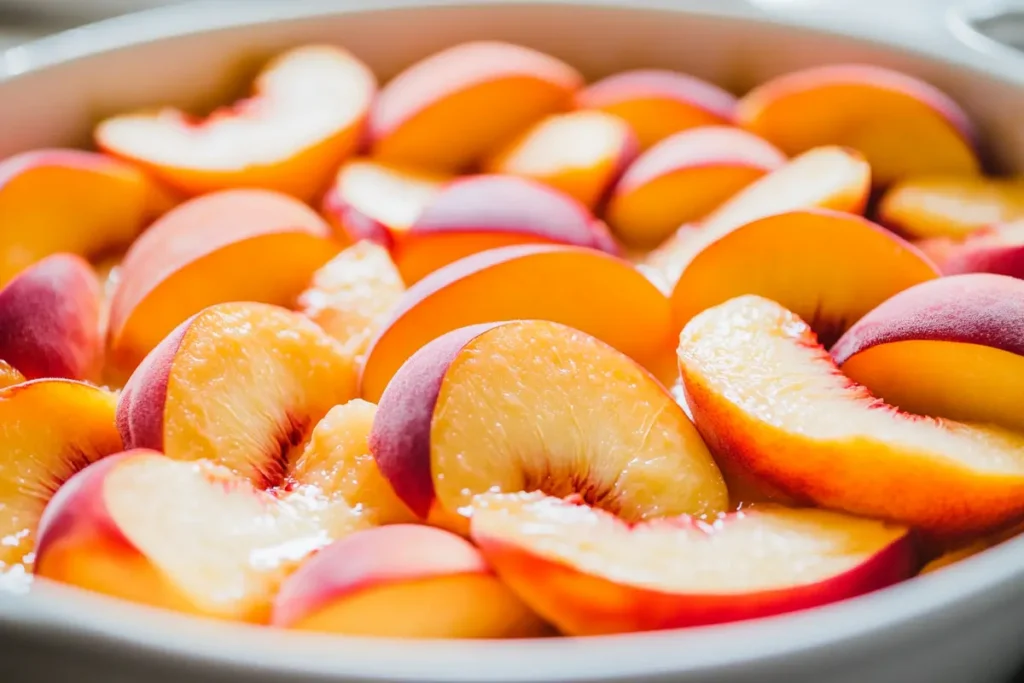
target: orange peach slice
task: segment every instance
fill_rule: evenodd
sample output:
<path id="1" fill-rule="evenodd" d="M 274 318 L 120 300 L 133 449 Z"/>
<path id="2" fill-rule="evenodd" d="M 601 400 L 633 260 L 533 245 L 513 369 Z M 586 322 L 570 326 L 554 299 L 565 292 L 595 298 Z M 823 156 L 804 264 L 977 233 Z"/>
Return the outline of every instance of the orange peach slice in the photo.
<path id="1" fill-rule="evenodd" d="M 148 355 L 124 388 L 118 405 L 117 420 L 126 448 L 155 449 L 176 460 L 210 459 L 262 488 L 281 484 L 292 456 L 296 454 L 317 422 L 334 406 L 355 397 L 355 372 L 352 360 L 325 332 L 303 316 L 272 305 L 253 303 L 228 303 L 209 307 L 180 325 Z"/>
<path id="2" fill-rule="evenodd" d="M 551 116 L 537 123 L 501 150 L 484 165 L 489 172 L 511 174 L 533 178 L 564 192 L 591 208 L 603 200 L 611 186 L 637 154 L 638 148 L 635 135 L 627 123 L 618 117 L 598 111 L 585 110 Z"/>
<path id="3" fill-rule="evenodd" d="M 393 78 L 381 91 L 369 118 L 369 137 L 373 156 L 383 161 L 407 164 L 421 168 L 452 172 L 462 171 L 483 159 L 533 123 L 547 115 L 569 109 L 573 94 L 582 84 L 582 77 L 575 69 L 555 58 L 525 47 L 496 41 L 479 41 L 460 44 L 422 59 Z"/>
<path id="4" fill-rule="evenodd" d="M 665 373 L 665 350 L 674 344 L 669 299 L 647 278 L 627 262 L 595 250 L 555 245 L 528 245 L 487 251 L 451 264 L 411 287 L 370 347 L 362 372 L 361 385 L 362 397 L 377 402 L 391 378 L 411 355 L 432 339 L 462 326 L 498 320 L 533 318 L 563 323 L 603 340 L 661 376 Z"/>
<path id="5" fill-rule="evenodd" d="M 406 283 L 412 284 L 438 269 L 457 260 L 485 250 L 507 246 L 537 243 L 561 243 L 593 248 L 616 254 L 619 250 L 604 224 L 595 219 L 587 207 L 568 195 L 535 180 L 507 175 L 485 174 L 463 178 L 448 184 L 431 202 L 393 250 L 395 261 Z"/>
<path id="6" fill-rule="evenodd" d="M 776 303 L 754 296 L 743 296 L 704 312 L 691 320 L 680 335 L 679 360 L 686 400 L 700 433 L 719 460 L 735 464 L 796 499 L 832 509 L 904 523 L 946 538 L 994 530 L 1024 516 L 1024 436 L 1001 429 L 908 414 L 888 405 L 839 372 L 806 323 Z"/>
<path id="7" fill-rule="evenodd" d="M 309 287 L 297 299 L 297 309 L 309 317 L 342 345 L 347 353 L 356 358 L 363 358 L 370 343 L 396 308 L 405 290 L 404 284 L 387 250 L 371 241 L 361 241 L 347 248 L 313 274 Z"/>
<path id="8" fill-rule="evenodd" d="M 739 227 L 707 246 L 688 263 L 676 284 L 671 298 L 676 329 L 680 329 L 698 313 L 742 294 L 756 294 L 776 301 L 806 320 L 826 347 L 835 342 L 848 327 L 885 300 L 906 288 L 939 277 L 938 269 L 915 248 L 892 233 L 859 216 L 823 209 L 805 209 L 772 215 Z"/>
<path id="9" fill-rule="evenodd" d="M 1024 417 L 1019 409 L 1024 402 L 1024 340 L 1018 332 L 1024 327 L 1024 281 L 999 275 L 975 274 L 947 277 L 913 287 L 890 298 L 858 321 L 832 349 L 833 358 L 845 374 L 885 401 L 909 412 L 971 422 L 992 423 L 1016 430 L 1024 430 Z"/>
<path id="10" fill-rule="evenodd" d="M 0 390 L 0 421 L 3 425 L 0 442 L 4 455 L 0 460 L 0 554 L 0 575 L 10 574 L 24 579 L 33 566 L 33 553 L 38 523 L 48 501 L 68 478 L 91 463 L 121 449 L 121 440 L 114 424 L 116 397 L 111 393 L 79 382 L 55 379 L 43 379 L 15 385 Z"/>
<path id="11" fill-rule="evenodd" d="M 5 225 L 0 244 L 0 284 L 5 283 L 25 267 L 52 253 L 69 252 L 88 257 L 95 257 L 127 246 L 156 214 L 158 191 L 149 179 L 135 167 L 104 155 L 67 149 L 49 149 L 22 153 L 0 162 L 0 224 Z M 59 202 L 54 199 L 54 192 L 59 192 Z"/>
<path id="12" fill-rule="evenodd" d="M 992 178 L 968 176 L 924 176 L 908 178 L 893 185 L 884 195 L 878 209 L 880 220 L 887 226 L 912 239 L 941 238 L 962 239 L 980 228 L 1024 218 L 1024 178 Z"/>
<path id="13" fill-rule="evenodd" d="M 473 544 L 449 532 L 425 526 L 397 525 L 358 532 L 319 552 L 286 581 L 276 599 L 271 623 L 276 626 L 337 634 L 405 638 L 495 638 L 540 635 L 546 631 L 545 625 L 495 576 Z"/>
<path id="14" fill-rule="evenodd" d="M 938 89 L 909 75 L 875 66 L 855 64 L 839 64 L 810 68 L 780 76 L 757 87 L 739 101 L 736 120 L 744 127 L 775 144 L 787 154 L 794 155 L 822 145 L 843 145 L 859 150 L 870 163 L 874 180 L 878 185 L 886 185 L 909 176 L 934 173 L 973 174 L 979 171 L 979 162 L 974 146 L 974 131 L 966 115 L 954 101 Z"/>
<path id="15" fill-rule="evenodd" d="M 555 496 L 578 495 L 589 504 L 605 508 L 630 521 L 681 513 L 706 514 L 724 510 L 729 497 L 716 465 L 687 417 L 668 391 L 631 359 L 587 334 L 553 322 L 529 320 L 471 326 L 452 331 L 427 344 L 407 361 L 383 393 L 370 437 L 370 448 L 382 473 L 402 500 L 422 519 L 431 518 L 457 529 L 464 525 L 474 494 L 541 490 Z"/>
<path id="16" fill-rule="evenodd" d="M 367 238 L 389 248 L 408 231 L 427 205 L 433 200 L 450 177 L 446 174 L 432 173 L 382 163 L 368 159 L 355 159 L 341 166 L 322 203 L 322 212 L 340 239 L 355 242 Z"/>
<path id="17" fill-rule="evenodd" d="M 112 363 L 127 376 L 150 350 L 183 320 L 207 306 L 228 301 L 255 301 L 290 306 L 308 284 L 312 274 L 338 252 L 340 246 L 330 238 L 330 229 L 315 212 L 291 197 L 264 190 L 229 190 L 194 199 L 168 213 L 131 246 L 121 266 L 119 282 L 111 303 L 108 338 Z"/>
<path id="18" fill-rule="evenodd" d="M 94 132 L 98 146 L 106 151 L 139 164 L 164 182 L 189 196 L 233 187 L 256 187 L 280 191 L 307 200 L 325 189 L 340 162 L 357 148 L 376 89 L 374 73 L 348 52 L 332 46 L 306 46 L 286 52 L 269 63 L 255 81 L 253 96 L 198 119 L 173 108 L 122 115 L 103 121 Z"/>
<path id="19" fill-rule="evenodd" d="M 1024 219 L 1010 223 L 1000 224 L 976 230 L 961 240 L 946 238 L 931 238 L 919 241 L 918 246 L 938 263 L 945 274 L 951 275 L 969 273 L 987 273 L 1004 275 L 1024 279 Z"/>
<path id="20" fill-rule="evenodd" d="M 102 362 L 103 344 L 100 334 L 101 292 L 95 273 L 87 262 L 72 254 L 56 254 L 44 258 L 20 273 L 0 291 L 0 357 L 27 379 L 45 378 L 96 379 Z"/>
<path id="21" fill-rule="evenodd" d="M 684 74 L 667 70 L 641 69 L 621 72 L 593 83 L 579 92 L 576 97 L 577 106 L 583 109 L 598 109 L 622 118 L 631 126 L 638 138 L 642 150 L 646 150 L 670 135 L 693 127 L 731 123 L 735 115 L 736 99 L 732 94 L 706 81 Z"/>
<path id="22" fill-rule="evenodd" d="M 749 184 L 785 164 L 787 158 L 771 144 L 741 129 L 719 126 L 703 126 L 667 137 L 647 151 L 631 165 L 616 185 L 604 215 L 617 235 L 628 243 L 650 246 L 660 243 L 682 224 L 700 220 Z"/>
<path id="23" fill-rule="evenodd" d="M 631 525 L 601 510 L 535 494 L 485 494 L 474 501 L 470 535 L 499 575 L 527 604 L 567 635 L 591 635 L 688 627 L 762 617 L 828 604 L 892 585 L 912 576 L 917 567 L 915 547 L 907 528 L 820 510 L 795 510 L 772 506 L 725 514 L 707 521 L 688 516 L 651 520 Z"/>

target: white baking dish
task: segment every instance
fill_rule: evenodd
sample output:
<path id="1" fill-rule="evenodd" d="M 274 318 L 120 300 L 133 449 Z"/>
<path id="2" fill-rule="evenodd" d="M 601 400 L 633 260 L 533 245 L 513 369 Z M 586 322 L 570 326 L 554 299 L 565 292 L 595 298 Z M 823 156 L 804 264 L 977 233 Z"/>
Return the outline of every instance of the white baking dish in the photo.
<path id="1" fill-rule="evenodd" d="M 827 11 L 796 12 L 775 0 L 778 12 L 769 16 L 740 0 L 656 0 L 429 3 L 395 0 L 252 2 L 227 0 L 199 7 L 181 6 L 112 21 L 13 50 L 0 58 L 0 156 L 37 146 L 86 142 L 92 121 L 110 111 L 165 102 L 197 107 L 227 94 L 237 70 L 276 50 L 300 42 L 331 41 L 346 45 L 385 77 L 422 55 L 462 39 L 495 38 L 524 43 L 557 55 L 594 76 L 629 67 L 660 66 L 681 69 L 740 90 L 785 70 L 822 62 L 866 61 L 898 68 L 938 84 L 964 104 L 985 133 L 986 144 L 999 165 L 1024 169 L 1024 60 L 971 35 L 954 8 L 915 24 L 877 17 L 878 40 L 854 39 L 873 25 L 863 14 L 844 17 Z M 408 642 L 322 637 L 225 624 L 167 614 L 63 588 L 42 586 L 28 596 L 0 595 L 0 681 L 151 682 L 441 681 L 591 681 L 721 683 L 1004 683 L 1024 660 L 1024 537 L 951 568 L 865 597 L 807 612 L 751 622 L 681 631 L 583 639 L 491 642 Z M 873 4 L 841 2 L 855 12 Z"/>

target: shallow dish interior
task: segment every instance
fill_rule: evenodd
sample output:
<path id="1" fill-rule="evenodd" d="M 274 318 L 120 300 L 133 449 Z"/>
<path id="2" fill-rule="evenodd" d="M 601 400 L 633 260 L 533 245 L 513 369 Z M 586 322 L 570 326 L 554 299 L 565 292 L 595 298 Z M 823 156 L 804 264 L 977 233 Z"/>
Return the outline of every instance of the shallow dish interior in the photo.
<path id="1" fill-rule="evenodd" d="M 918 52 L 758 19 L 738 3 L 688 2 L 531 2 L 405 7 L 402 0 L 339 3 L 349 11 L 325 8 L 325 3 L 215 3 L 202 9 L 176 8 L 119 20 L 10 52 L 0 68 L 0 157 L 35 147 L 86 143 L 93 123 L 110 112 L 166 103 L 200 109 L 237 94 L 237 86 L 267 55 L 298 43 L 327 42 L 345 45 L 384 78 L 422 56 L 455 42 L 484 38 L 517 42 L 546 51 L 580 67 L 589 78 L 632 67 L 675 67 L 740 92 L 778 73 L 815 64 L 843 61 L 869 62 L 899 69 L 935 83 L 961 102 L 979 125 L 994 168 L 1024 168 L 1024 127 L 1017 122 L 1024 107 L 1024 66 L 981 69 L 951 65 Z M 77 653 L 66 658 L 69 677 L 91 659 L 203 665 L 210 671 L 244 673 L 249 682 L 283 670 L 315 680 L 346 674 L 353 680 L 639 680 L 637 676 L 673 672 L 673 680 L 699 681 L 709 670 L 726 671 L 756 661 L 768 663 L 841 645 L 848 659 L 870 656 L 880 637 L 895 648 L 905 641 L 924 638 L 953 618 L 969 623 L 996 605 L 1020 599 L 1024 589 L 1024 539 L 1019 539 L 951 569 L 844 604 L 772 619 L 685 631 L 576 640 L 476 643 L 403 643 L 398 657 L 395 643 L 277 633 L 182 618 L 48 586 L 28 597 L 0 596 L 0 641 L 28 650 Z M 1024 621 L 1018 619 L 1005 625 L 1008 650 L 1024 638 Z"/>

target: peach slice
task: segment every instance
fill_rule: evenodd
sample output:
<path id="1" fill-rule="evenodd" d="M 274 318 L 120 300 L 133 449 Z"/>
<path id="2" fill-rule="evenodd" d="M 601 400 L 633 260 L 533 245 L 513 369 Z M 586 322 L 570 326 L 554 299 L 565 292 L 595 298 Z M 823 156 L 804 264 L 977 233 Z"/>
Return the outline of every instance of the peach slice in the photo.
<path id="1" fill-rule="evenodd" d="M 1024 533 L 1024 523 L 1002 531 L 984 536 L 961 546 L 948 550 L 929 562 L 921 569 L 920 574 L 927 574 L 949 566 L 979 554 Z"/>
<path id="2" fill-rule="evenodd" d="M 945 274 L 986 273 L 1005 275 L 1024 279 L 1024 219 L 1010 223 L 1000 224 L 978 229 L 960 240 L 942 237 L 920 240 L 917 245 L 938 263 Z"/>
<path id="3" fill-rule="evenodd" d="M 892 233 L 859 216 L 823 209 L 804 209 L 774 215 L 740 226 L 706 247 L 686 266 L 676 284 L 671 298 L 676 329 L 680 329 L 701 311 L 743 294 L 756 294 L 778 302 L 807 321 L 827 348 L 851 325 L 891 296 L 909 287 L 939 277 L 938 269 L 916 249 Z"/>
<path id="4" fill-rule="evenodd" d="M 24 579 L 33 566 L 33 551 L 39 520 L 48 501 L 65 481 L 87 465 L 121 449 L 121 440 L 114 424 L 116 397 L 107 391 L 79 382 L 59 379 L 42 379 L 11 386 L 0 390 L 0 421 L 3 425 L 0 442 L 4 455 L 0 460 L 0 566 L 0 575 L 10 574 Z"/>
<path id="5" fill-rule="evenodd" d="M 719 460 L 733 463 L 796 499 L 824 507 L 911 525 L 941 537 L 963 536 L 995 529 L 1024 516 L 1024 436 L 1001 429 L 906 414 L 888 405 L 839 372 L 806 323 L 776 303 L 756 296 L 743 296 L 706 311 L 691 320 L 680 335 L 679 362 L 686 399 L 700 433 Z"/>
<path id="6" fill-rule="evenodd" d="M 544 634 L 547 628 L 492 572 L 478 550 L 465 539 L 440 529 L 415 525 L 397 525 L 358 532 L 320 551 L 285 582 L 275 602 L 271 623 L 278 627 L 352 635 L 406 638 L 489 638 L 518 637 Z"/>
<path id="7" fill-rule="evenodd" d="M 423 59 L 396 76 L 382 89 L 370 115 L 369 128 L 372 155 L 382 161 L 408 164 L 421 168 L 452 172 L 462 171 L 483 159 L 533 123 L 547 115 L 570 109 L 573 94 L 582 84 L 582 77 L 575 69 L 555 58 L 525 47 L 496 41 L 479 41 L 459 44 Z"/>
<path id="8" fill-rule="evenodd" d="M 971 422 L 991 423 L 1024 431 L 1024 417 L 1019 410 L 1024 401 L 1024 341 L 1019 332 L 1024 326 L 1024 281 L 1000 275 L 970 274 L 943 278 L 907 289 L 878 306 L 854 325 L 832 349 L 833 358 L 844 373 L 887 402 L 909 412 Z"/>
<path id="9" fill-rule="evenodd" d="M 647 278 L 627 262 L 595 250 L 557 245 L 528 245 L 487 251 L 451 264 L 411 287 L 370 347 L 361 376 L 362 397 L 377 402 L 391 379 L 409 357 L 433 338 L 463 326 L 498 320 L 537 318 L 567 324 L 608 343 L 662 377 L 666 374 L 665 353 L 674 343 L 670 306 L 667 297 Z"/>
<path id="10" fill-rule="evenodd" d="M 642 150 L 646 150 L 670 135 L 693 127 L 731 123 L 734 119 L 736 100 L 732 94 L 706 81 L 684 74 L 666 70 L 640 69 L 621 72 L 602 79 L 581 90 L 576 97 L 576 105 L 583 109 L 598 109 L 622 118 L 631 126 L 638 138 Z"/>
<path id="11" fill-rule="evenodd" d="M 787 158 L 771 144 L 741 129 L 719 126 L 705 126 L 687 130 L 664 139 L 646 152 L 631 165 L 616 185 L 604 215 L 617 235 L 628 243 L 650 246 L 660 243 L 682 224 L 701 219 L 749 184 L 785 164 Z"/>
<path id="12" fill-rule="evenodd" d="M 465 523 L 474 494 L 541 490 L 556 496 L 574 495 L 632 521 L 681 513 L 706 514 L 724 510 L 729 496 L 716 465 L 687 417 L 666 389 L 631 359 L 587 334 L 551 321 L 528 320 L 470 326 L 449 332 L 424 346 L 405 363 L 383 393 L 370 437 L 370 448 L 382 473 L 413 513 L 459 530 Z"/>
<path id="13" fill-rule="evenodd" d="M 329 46 L 305 46 L 286 52 L 270 62 L 256 79 L 252 96 L 198 119 L 173 108 L 127 114 L 104 120 L 94 132 L 99 148 L 143 166 L 159 179 L 187 195 L 194 195 L 235 187 L 256 187 L 275 190 L 307 200 L 325 189 L 340 162 L 357 148 L 376 90 L 376 78 L 364 64 L 343 49 Z"/>
<path id="14" fill-rule="evenodd" d="M 979 161 L 974 147 L 975 133 L 967 116 L 955 102 L 938 89 L 909 75 L 875 66 L 856 64 L 838 64 L 810 68 L 780 76 L 757 87 L 739 101 L 736 120 L 744 127 L 775 144 L 787 154 L 794 155 L 822 145 L 842 145 L 856 149 L 864 154 L 870 164 L 875 182 L 883 186 L 909 176 L 925 174 L 976 174 L 979 170 Z"/>
<path id="15" fill-rule="evenodd" d="M 45 378 L 96 379 L 102 362 L 103 346 L 100 334 L 101 292 L 96 276 L 89 264 L 77 256 L 69 254 L 55 254 L 44 258 L 20 273 L 0 290 L 0 357 L 27 379 Z"/>
<path id="16" fill-rule="evenodd" d="M 67 252 L 93 257 L 127 246 L 162 207 L 158 206 L 158 190 L 144 174 L 133 166 L 101 154 L 65 149 L 47 149 L 18 154 L 0 162 L 0 224 L 4 225 L 4 235 L 0 242 L 0 284 L 5 283 L 27 266 L 52 253 Z M 59 190 L 59 201 L 54 198 L 55 190 Z"/>
<path id="17" fill-rule="evenodd" d="M 908 178 L 893 185 L 884 195 L 879 206 L 879 218 L 887 226 L 912 239 L 941 238 L 962 239 L 980 228 L 1024 218 L 1024 178 L 991 178 L 971 176 L 923 176 Z"/>
<path id="18" fill-rule="evenodd" d="M 370 343 L 397 306 L 405 289 L 403 282 L 386 249 L 369 241 L 361 241 L 347 248 L 313 274 L 309 287 L 298 297 L 297 308 L 315 322 L 342 345 L 347 353 L 356 358 L 363 358 Z"/>
<path id="19" fill-rule="evenodd" d="M 209 305 L 231 301 L 255 301 L 290 306 L 307 285 L 314 272 L 332 258 L 341 247 L 330 238 L 330 228 L 315 212 L 291 197 L 264 190 L 230 190 L 193 199 L 167 214 L 133 244 L 124 259 L 120 272 L 120 280 L 111 303 L 108 338 L 112 364 L 127 376 L 156 344 L 185 319 Z"/>
<path id="20" fill-rule="evenodd" d="M 479 252 L 499 247 L 536 243 L 561 243 L 594 248 L 615 254 L 619 249 L 602 222 L 595 219 L 586 206 L 564 193 L 532 179 L 498 174 L 483 174 L 464 178 L 448 184 L 423 211 L 417 220 L 393 250 L 395 261 L 406 283 L 412 284 L 445 265 Z"/>
<path id="21" fill-rule="evenodd" d="M 326 498 L 317 490 L 301 487 L 281 495 L 261 490 L 209 461 L 179 462 L 152 451 L 135 450 L 104 459 L 73 476 L 54 496 L 40 521 L 36 568 L 38 576 L 143 604 L 219 618 L 265 623 L 269 617 L 271 601 L 282 580 L 311 553 L 365 525 L 343 502 Z"/>
<path id="22" fill-rule="evenodd" d="M 389 248 L 408 231 L 427 205 L 432 201 L 451 177 L 444 174 L 424 172 L 367 159 L 355 159 L 341 166 L 322 203 L 322 212 L 340 239 L 355 242 L 366 238 Z"/>
<path id="23" fill-rule="evenodd" d="M 15 385 L 26 381 L 26 378 L 15 368 L 5 361 L 0 360 L 0 389 Z"/>
<path id="24" fill-rule="evenodd" d="M 180 325 L 148 355 L 124 387 L 118 406 L 117 423 L 126 447 L 159 450 L 174 460 L 213 460 L 260 487 L 279 485 L 290 460 L 315 425 L 332 407 L 355 397 L 355 372 L 352 360 L 325 332 L 303 316 L 272 305 L 253 303 L 227 303 L 209 307 Z"/>
<path id="25" fill-rule="evenodd" d="M 591 635 L 687 627 L 763 617 L 827 604 L 883 588 L 912 576 L 917 567 L 915 546 L 907 528 L 822 510 L 796 510 L 770 506 L 726 514 L 708 521 L 688 516 L 651 520 L 631 525 L 602 510 L 536 494 L 485 494 L 474 501 L 470 535 L 501 578 L 532 608 L 567 635 Z"/>
<path id="26" fill-rule="evenodd" d="M 564 192 L 591 208 L 604 199 L 608 190 L 635 157 L 638 150 L 637 139 L 628 124 L 620 118 L 603 112 L 585 110 L 550 116 L 536 124 L 510 143 L 484 164 L 489 172 L 518 175 L 533 178 Z"/>

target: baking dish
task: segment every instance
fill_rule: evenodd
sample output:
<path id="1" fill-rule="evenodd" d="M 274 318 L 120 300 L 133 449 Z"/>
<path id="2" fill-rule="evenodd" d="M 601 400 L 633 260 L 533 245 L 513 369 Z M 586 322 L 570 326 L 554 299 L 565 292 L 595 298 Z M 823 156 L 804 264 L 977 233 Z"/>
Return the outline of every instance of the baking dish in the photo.
<path id="1" fill-rule="evenodd" d="M 278 49 L 304 42 L 327 41 L 346 45 L 384 77 L 431 51 L 468 38 L 495 38 L 531 45 L 580 66 L 590 78 L 629 67 L 658 66 L 681 69 L 741 91 L 780 72 L 819 63 L 860 60 L 893 67 L 932 81 L 957 98 L 977 121 L 995 166 L 1024 170 L 1024 127 L 1018 123 L 1024 100 L 1024 61 L 982 39 L 963 41 L 972 34 L 963 9 L 955 5 L 914 22 L 871 20 L 863 3 L 840 3 L 856 14 L 786 9 L 781 2 L 754 4 L 725 0 L 607 0 L 432 2 L 397 0 L 255 2 L 227 1 L 166 8 L 90 26 L 9 51 L 0 60 L 0 157 L 33 147 L 85 143 L 94 119 L 114 111 L 165 102 L 198 108 L 225 97 L 254 62 Z M 492 642 L 404 642 L 311 636 L 224 624 L 157 612 L 59 587 L 41 585 L 30 595 L 0 595 L 0 681 L 141 681 L 351 682 L 360 681 L 594 681 L 735 683 L 807 681 L 817 683 L 1001 683 L 1024 661 L 1024 537 L 940 572 L 842 604 L 781 617 L 685 631 L 580 639 Z"/>

